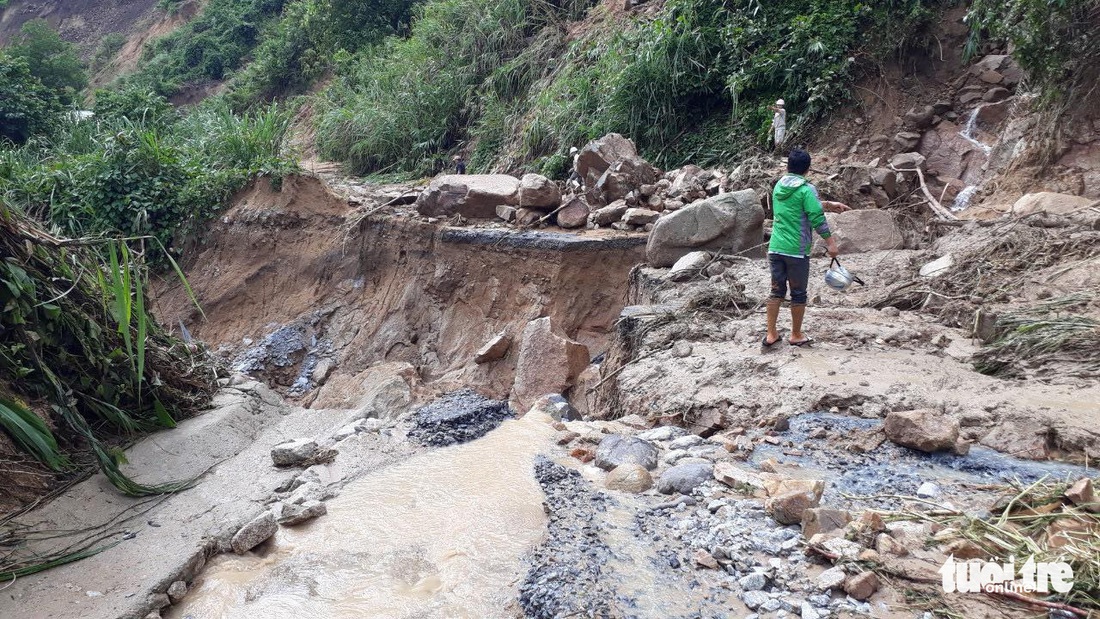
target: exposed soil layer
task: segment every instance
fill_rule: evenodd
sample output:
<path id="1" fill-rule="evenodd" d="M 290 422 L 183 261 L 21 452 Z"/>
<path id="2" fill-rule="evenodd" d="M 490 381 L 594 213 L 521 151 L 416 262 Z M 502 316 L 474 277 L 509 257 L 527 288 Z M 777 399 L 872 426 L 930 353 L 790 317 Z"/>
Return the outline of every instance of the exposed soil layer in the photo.
<path id="1" fill-rule="evenodd" d="M 187 249 L 183 267 L 208 320 L 203 320 L 178 281 L 167 279 L 158 287 L 156 314 L 167 325 L 185 324 L 191 334 L 230 358 L 289 324 L 301 331 L 302 350 L 290 352 L 290 362 L 263 368 L 265 379 L 286 393 L 302 375 L 302 362 L 326 365 L 332 373 L 315 372 L 307 379 L 303 402 L 320 407 L 342 405 L 353 391 L 362 389 L 353 378 L 376 362 L 405 362 L 415 367 L 422 380 L 444 390 L 470 386 L 496 398 L 506 398 L 511 390 L 518 346 L 513 346 L 502 360 L 477 366 L 473 353 L 499 332 L 516 337 L 529 320 L 549 315 L 556 328 L 589 347 L 594 355 L 606 350 L 610 329 L 626 299 L 628 273 L 642 258 L 644 236 L 517 232 L 492 228 L 452 228 L 411 217 L 391 214 L 363 217 L 363 212 L 386 200 L 382 195 L 356 210 L 312 177 L 289 177 L 277 191 L 264 180 L 245 191 L 194 246 Z"/>

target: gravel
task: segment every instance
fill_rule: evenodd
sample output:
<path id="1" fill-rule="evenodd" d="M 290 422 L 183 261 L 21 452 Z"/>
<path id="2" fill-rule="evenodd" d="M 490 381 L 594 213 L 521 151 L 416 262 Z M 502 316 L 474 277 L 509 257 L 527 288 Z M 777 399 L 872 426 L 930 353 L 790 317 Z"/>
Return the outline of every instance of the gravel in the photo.
<path id="1" fill-rule="evenodd" d="M 470 389 L 463 389 L 443 396 L 431 403 L 417 410 L 412 419 L 413 426 L 409 433 L 410 437 L 426 445 L 435 446 L 443 446 L 467 442 L 481 437 L 497 427 L 506 419 L 515 416 L 506 401 L 489 400 Z"/>

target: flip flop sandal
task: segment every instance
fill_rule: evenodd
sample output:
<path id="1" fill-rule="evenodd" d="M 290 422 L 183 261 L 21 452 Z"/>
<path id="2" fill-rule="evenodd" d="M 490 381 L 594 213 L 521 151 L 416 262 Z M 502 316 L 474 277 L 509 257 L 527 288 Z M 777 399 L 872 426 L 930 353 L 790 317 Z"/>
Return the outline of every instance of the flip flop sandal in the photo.
<path id="1" fill-rule="evenodd" d="M 762 349 L 766 350 L 771 348 L 780 342 L 783 338 L 781 336 L 774 341 L 769 343 L 767 340 L 768 337 L 766 333 L 761 341 Z"/>
<path id="2" fill-rule="evenodd" d="M 808 339 L 798 342 L 788 342 L 791 346 L 800 347 L 810 347 L 814 342 L 813 338 L 806 338 Z"/>

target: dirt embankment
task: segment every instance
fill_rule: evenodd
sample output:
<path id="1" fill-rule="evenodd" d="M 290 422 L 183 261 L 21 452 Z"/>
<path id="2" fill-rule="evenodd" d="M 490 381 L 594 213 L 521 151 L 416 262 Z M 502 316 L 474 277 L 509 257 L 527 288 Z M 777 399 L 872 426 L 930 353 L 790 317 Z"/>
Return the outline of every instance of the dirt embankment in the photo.
<path id="1" fill-rule="evenodd" d="M 281 360 L 263 362 L 263 377 L 313 407 L 352 406 L 363 387 L 360 373 L 378 363 L 410 364 L 421 380 L 442 389 L 471 386 L 495 397 L 506 397 L 512 386 L 519 346 L 513 345 L 503 359 L 481 365 L 473 362 L 474 353 L 499 332 L 517 338 L 528 321 L 548 315 L 555 329 L 588 346 L 594 356 L 606 350 L 612 325 L 625 302 L 629 271 L 642 260 L 642 237 L 625 235 L 522 233 L 489 228 L 451 228 L 412 217 L 375 215 L 364 219 L 314 177 L 290 177 L 277 192 L 265 180 L 243 192 L 194 248 L 188 249 L 184 269 L 207 318 L 203 320 L 180 284 L 168 278 L 158 286 L 157 314 L 166 325 L 184 324 L 193 336 L 240 363 L 259 345 L 286 351 Z"/>

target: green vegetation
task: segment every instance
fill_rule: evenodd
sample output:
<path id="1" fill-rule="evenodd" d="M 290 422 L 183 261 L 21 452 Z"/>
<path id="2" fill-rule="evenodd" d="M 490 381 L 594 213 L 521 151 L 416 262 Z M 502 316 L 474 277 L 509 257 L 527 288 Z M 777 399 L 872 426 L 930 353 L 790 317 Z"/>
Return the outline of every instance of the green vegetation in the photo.
<path id="1" fill-rule="evenodd" d="M 217 211 L 228 196 L 257 175 L 280 176 L 294 167 L 282 154 L 292 115 L 287 107 L 275 104 L 244 115 L 234 115 L 224 102 L 210 102 L 181 118 L 162 97 L 135 89 L 98 95 L 93 121 L 66 121 L 48 138 L 36 139 L 19 149 L 0 150 L 0 195 L 25 212 L 56 226 L 67 234 L 80 236 L 119 232 L 128 235 L 150 235 L 167 247 L 176 235 L 188 233 Z"/>
<path id="2" fill-rule="evenodd" d="M 12 46 L 6 50 L 12 57 L 24 60 L 32 75 L 46 87 L 55 93 L 63 105 L 67 106 L 79 103 L 81 91 L 87 86 L 88 81 L 75 46 L 62 40 L 56 31 L 49 27 L 45 21 L 40 19 L 27 22 L 22 26 L 20 35 Z"/>
<path id="3" fill-rule="evenodd" d="M 528 0 L 437 0 L 420 8 L 409 36 L 366 51 L 341 66 L 341 77 L 326 94 L 317 128 L 322 151 L 363 173 L 395 168 L 424 173 L 440 153 L 467 141 L 475 144 L 471 165 L 476 169 L 529 167 L 560 172 L 564 150 L 613 130 L 634 138 L 646 156 L 663 166 L 679 165 L 690 158 L 701 164 L 730 159 L 740 148 L 762 142 L 770 116 L 766 105 L 782 96 L 797 113 L 792 132 L 844 101 L 861 62 L 878 60 L 904 47 L 925 45 L 925 27 L 935 15 L 935 1 L 907 0 L 866 4 L 821 0 L 798 4 L 752 0 L 669 0 L 655 18 L 638 17 L 568 40 L 565 23 L 583 16 L 588 4 L 539 4 Z M 871 40 L 862 35 L 870 30 L 880 34 Z"/>
<path id="4" fill-rule="evenodd" d="M 18 144 L 24 143 L 33 136 L 49 133 L 58 121 L 64 109 L 55 93 L 46 87 L 32 75 L 25 59 L 12 57 L 0 48 L 0 143 L 6 140 Z"/>
<path id="5" fill-rule="evenodd" d="M 122 35 L 118 33 L 111 33 L 106 35 L 102 38 L 97 46 L 92 58 L 91 65 L 93 69 L 99 69 L 107 65 L 122 48 L 126 42 L 126 38 Z"/>
<path id="6" fill-rule="evenodd" d="M 145 302 L 146 269 L 139 254 L 126 242 L 67 241 L 48 234 L 24 215 L 0 202 L 0 308 L 0 427 L 19 447 L 53 471 L 65 472 L 86 461 L 85 453 L 125 493 L 136 496 L 174 491 L 183 486 L 177 482 L 151 487 L 131 481 L 119 468 L 124 462 L 119 451 L 106 446 L 103 440 L 160 427 L 174 427 L 174 419 L 207 404 L 214 388 L 212 371 L 187 346 L 164 333 L 148 314 Z M 142 251 L 158 251 L 158 245 L 149 238 L 130 241 Z M 33 412 L 28 404 L 49 413 L 49 425 Z"/>

